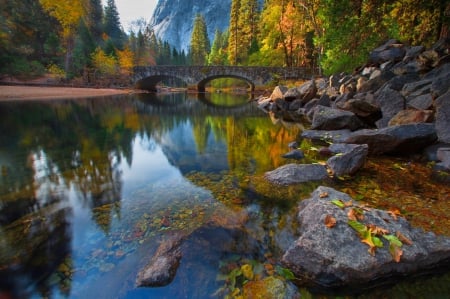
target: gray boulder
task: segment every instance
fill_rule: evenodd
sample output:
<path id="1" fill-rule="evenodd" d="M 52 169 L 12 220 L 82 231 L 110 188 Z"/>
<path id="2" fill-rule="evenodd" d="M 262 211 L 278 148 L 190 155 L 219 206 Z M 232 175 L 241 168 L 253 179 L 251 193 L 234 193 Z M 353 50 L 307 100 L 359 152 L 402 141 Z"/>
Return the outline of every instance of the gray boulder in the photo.
<path id="1" fill-rule="evenodd" d="M 436 119 L 435 124 L 438 138 L 442 142 L 446 143 L 450 143 L 450 91 L 441 96 L 435 100 L 435 105 L 436 113 L 435 117 Z"/>
<path id="2" fill-rule="evenodd" d="M 266 172 L 265 175 L 266 179 L 272 183 L 280 185 L 288 185 L 322 180 L 328 177 L 328 174 L 325 166 L 318 164 L 288 164 L 280 167 L 272 171 Z"/>
<path id="3" fill-rule="evenodd" d="M 366 129 L 353 132 L 349 137 L 344 140 L 345 143 L 356 144 L 368 144 L 369 148 L 369 153 L 373 155 L 378 155 L 386 153 L 405 153 L 416 152 L 435 142 L 437 138 L 436 131 L 434 124 L 422 123 L 418 124 L 413 124 L 393 126 L 381 129 Z"/>
<path id="4" fill-rule="evenodd" d="M 405 108 L 405 100 L 401 94 L 397 91 L 390 88 L 387 85 L 380 93 L 378 96 L 377 101 L 382 113 L 382 118 L 376 122 L 377 128 L 382 128 L 387 127 L 389 122 L 397 113 Z"/>
<path id="5" fill-rule="evenodd" d="M 446 148 L 439 148 L 437 151 L 437 158 L 442 164 L 446 169 L 450 170 L 450 148 L 448 147 Z"/>
<path id="6" fill-rule="evenodd" d="M 350 175 L 355 173 L 364 165 L 366 158 L 368 154 L 368 145 L 364 144 L 363 145 L 349 144 L 332 144 L 329 148 L 331 152 L 338 155 L 333 156 L 327 160 L 327 164 L 330 169 L 335 176 Z"/>
<path id="7" fill-rule="evenodd" d="M 285 86 L 276 86 L 273 91 L 270 97 L 271 100 L 274 101 L 278 99 L 282 99 L 284 98 L 284 94 L 287 92 L 288 88 Z"/>
<path id="8" fill-rule="evenodd" d="M 328 107 L 318 105 L 314 109 L 314 114 L 311 128 L 317 130 L 330 130 L 349 129 L 353 131 L 358 129 L 364 126 L 361 120 L 353 113 L 349 111 L 344 111 L 339 109 L 335 109 Z"/>
<path id="9" fill-rule="evenodd" d="M 291 270 L 304 285 L 317 286 L 329 289 L 348 288 L 373 285 L 375 283 L 388 283 L 395 277 L 403 277 L 436 268 L 450 266 L 450 238 L 435 235 L 412 227 L 405 219 L 377 209 L 360 209 L 361 213 L 357 221 L 367 231 L 367 225 L 373 225 L 381 230 L 369 233 L 373 242 L 375 235 L 380 241 L 382 246 L 372 248 L 362 241 L 356 230 L 349 225 L 349 211 L 357 206 L 347 194 L 339 192 L 331 188 L 320 186 L 312 194 L 311 198 L 302 201 L 299 205 L 299 212 L 297 218 L 299 230 L 299 237 L 282 256 L 282 265 Z M 401 243 L 395 247 L 403 252 L 400 256 L 390 253 L 390 247 L 393 248 L 389 241 L 380 235 L 396 235 Z M 341 208 L 331 202 L 338 199 L 349 206 Z"/>
<path id="10" fill-rule="evenodd" d="M 345 141 L 352 133 L 350 130 L 346 129 L 341 129 L 343 130 L 305 130 L 301 133 L 301 137 L 313 140 L 320 141 L 335 143 L 340 143 Z"/>
<path id="11" fill-rule="evenodd" d="M 293 149 L 287 153 L 281 156 L 283 157 L 283 158 L 299 160 L 304 158 L 304 152 L 299 149 Z"/>

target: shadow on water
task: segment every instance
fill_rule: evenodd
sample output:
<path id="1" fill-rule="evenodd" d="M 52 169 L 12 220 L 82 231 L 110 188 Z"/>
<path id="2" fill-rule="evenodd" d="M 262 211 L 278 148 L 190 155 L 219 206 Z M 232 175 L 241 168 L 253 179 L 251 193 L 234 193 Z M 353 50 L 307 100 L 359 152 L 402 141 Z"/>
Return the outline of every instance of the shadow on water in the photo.
<path id="1" fill-rule="evenodd" d="M 278 259 L 296 237 L 296 205 L 318 185 L 312 184 L 279 188 L 265 183 L 263 173 L 290 162 L 281 157 L 287 150 L 287 144 L 296 139 L 302 127 L 274 125 L 267 116 L 250 103 L 247 95 L 203 94 L 199 97 L 182 93 L 162 95 L 148 94 L 75 100 L 0 103 L 0 168 L 0 297 L 9 293 L 12 297 L 125 298 L 223 298 L 243 291 L 247 280 L 241 270 L 250 265 L 254 272 L 256 282 L 275 277 L 291 292 L 295 287 L 286 280 L 286 273 L 278 264 Z M 357 177 L 334 186 L 381 208 L 392 203 L 405 206 L 416 204 L 429 219 L 445 217 L 449 204 L 445 205 L 443 199 L 450 191 L 441 187 L 431 198 L 423 189 L 438 189 L 429 181 L 421 189 L 422 202 L 413 201 L 415 195 L 407 183 L 396 182 L 396 188 L 389 188 L 386 178 L 398 176 L 395 166 L 403 161 L 383 160 L 371 162 L 363 171 L 365 178 Z M 180 232 L 187 237 L 182 246 L 183 257 L 175 278 L 171 284 L 158 288 L 135 288 L 137 272 L 146 264 L 162 242 L 173 232 Z M 363 294 L 361 298 L 375 298 L 381 294 L 401 298 L 419 294 L 449 294 L 449 275 L 404 282 L 388 289 L 374 290 Z M 423 181 L 427 167 L 409 163 L 411 176 L 405 174 L 405 180 L 414 181 L 413 173 Z M 303 141 L 301 145 L 309 162 L 320 159 L 310 143 Z M 418 225 L 425 223 L 419 211 L 411 206 L 408 215 Z M 427 228 L 449 235 L 450 224 L 442 220 L 443 229 L 431 226 Z M 325 298 L 300 288 L 298 293 L 307 298 Z M 398 193 L 399 188 L 403 193 L 401 201 L 393 199 L 387 192 Z M 427 209 L 437 209 L 430 216 Z"/>

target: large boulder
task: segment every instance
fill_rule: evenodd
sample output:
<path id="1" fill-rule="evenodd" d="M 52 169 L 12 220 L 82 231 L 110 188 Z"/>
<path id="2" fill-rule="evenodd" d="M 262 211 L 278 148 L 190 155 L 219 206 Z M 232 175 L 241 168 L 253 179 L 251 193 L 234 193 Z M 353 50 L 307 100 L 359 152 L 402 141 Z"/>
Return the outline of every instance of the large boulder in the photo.
<path id="1" fill-rule="evenodd" d="M 361 145 L 349 144 L 332 144 L 329 148 L 332 153 L 337 154 L 327 160 L 327 164 L 330 169 L 335 176 L 350 175 L 355 173 L 364 165 L 366 158 L 368 154 L 368 146 L 365 144 Z"/>
<path id="2" fill-rule="evenodd" d="M 378 155 L 386 153 L 407 153 L 416 152 L 435 142 L 437 138 L 436 131 L 434 124 L 423 123 L 419 124 L 414 124 L 400 125 L 379 129 L 366 129 L 353 132 L 351 135 L 344 140 L 345 143 L 356 144 L 368 144 L 369 148 L 369 153 L 373 155 Z"/>
<path id="3" fill-rule="evenodd" d="M 343 130 L 305 130 L 301 133 L 301 137 L 317 141 L 336 143 L 341 143 L 345 141 L 352 133 L 350 130 L 346 129 L 341 129 Z"/>
<path id="4" fill-rule="evenodd" d="M 356 130 L 364 126 L 361 120 L 352 112 L 318 105 L 314 109 L 314 113 L 311 128 L 317 130 L 334 130 L 345 129 Z"/>
<path id="5" fill-rule="evenodd" d="M 440 141 L 446 143 L 450 143 L 450 91 L 447 92 L 435 100 L 436 118 L 435 126 L 436 126 L 437 135 Z"/>
<path id="6" fill-rule="evenodd" d="M 277 168 L 277 169 L 264 173 L 267 180 L 275 184 L 284 185 L 288 185 L 322 180 L 328 177 L 328 174 L 325 166 L 318 164 L 288 164 Z"/>
<path id="7" fill-rule="evenodd" d="M 373 50 L 370 54 L 370 61 L 374 63 L 382 63 L 388 61 L 399 61 L 403 59 L 406 53 L 405 46 L 397 41 L 398 40 L 391 39 L 384 44 Z"/>
<path id="8" fill-rule="evenodd" d="M 408 276 L 439 267 L 448 267 L 450 263 L 450 238 L 435 235 L 413 227 L 403 218 L 395 214 L 376 209 L 363 208 L 354 203 L 351 197 L 344 193 L 339 192 L 331 188 L 320 186 L 313 192 L 311 198 L 304 200 L 300 203 L 297 219 L 299 226 L 299 237 L 282 256 L 282 265 L 289 269 L 306 285 L 317 286 L 330 289 L 359 287 L 391 282 L 394 277 Z"/>

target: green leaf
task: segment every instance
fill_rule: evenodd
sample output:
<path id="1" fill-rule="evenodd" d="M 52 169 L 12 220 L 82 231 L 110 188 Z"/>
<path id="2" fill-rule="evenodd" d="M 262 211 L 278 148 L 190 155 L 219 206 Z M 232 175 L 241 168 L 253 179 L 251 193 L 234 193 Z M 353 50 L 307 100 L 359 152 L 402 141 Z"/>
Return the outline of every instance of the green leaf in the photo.
<path id="1" fill-rule="evenodd" d="M 295 279 L 295 276 L 292 271 L 289 270 L 289 269 L 278 266 L 276 266 L 276 272 L 281 276 L 288 280 L 292 280 Z"/>
<path id="2" fill-rule="evenodd" d="M 345 208 L 345 204 L 342 200 L 338 199 L 334 199 L 336 200 L 333 200 L 330 202 L 337 206 L 341 208 L 341 209 Z"/>
<path id="3" fill-rule="evenodd" d="M 404 244 L 398 239 L 399 238 L 391 234 L 389 235 L 383 235 L 384 238 L 390 242 L 390 244 L 392 244 L 398 247 L 400 247 Z"/>
<path id="4" fill-rule="evenodd" d="M 348 223 L 348 225 L 354 229 L 359 235 L 361 238 L 365 238 L 368 232 L 368 231 L 367 227 L 363 224 L 357 221 L 353 220 L 349 220 Z"/>

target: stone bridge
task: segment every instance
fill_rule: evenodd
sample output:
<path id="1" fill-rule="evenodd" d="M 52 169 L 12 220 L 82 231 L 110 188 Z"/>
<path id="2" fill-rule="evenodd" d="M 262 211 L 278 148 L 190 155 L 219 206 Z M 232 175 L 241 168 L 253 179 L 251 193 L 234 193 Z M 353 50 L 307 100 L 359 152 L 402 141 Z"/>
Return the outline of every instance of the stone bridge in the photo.
<path id="1" fill-rule="evenodd" d="M 263 67 L 239 66 L 150 66 L 146 67 L 134 67 L 133 81 L 137 88 L 153 91 L 157 90 L 156 85 L 163 80 L 171 78 L 175 78 L 184 82 L 191 88 L 194 88 L 203 93 L 208 82 L 218 78 L 235 78 L 245 80 L 249 85 L 252 92 L 256 86 L 263 86 L 271 82 L 281 79 L 310 79 L 312 75 L 312 71 L 307 68 Z"/>

